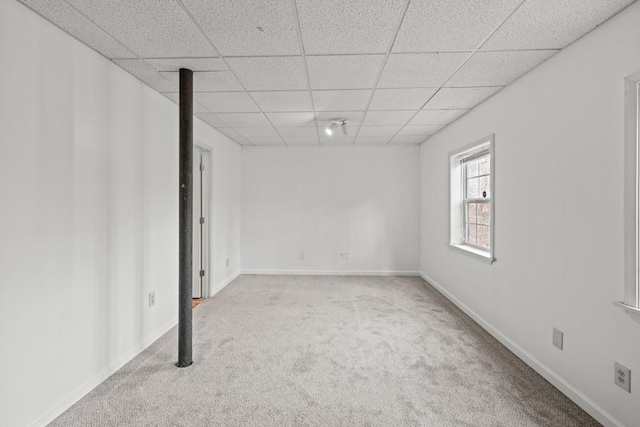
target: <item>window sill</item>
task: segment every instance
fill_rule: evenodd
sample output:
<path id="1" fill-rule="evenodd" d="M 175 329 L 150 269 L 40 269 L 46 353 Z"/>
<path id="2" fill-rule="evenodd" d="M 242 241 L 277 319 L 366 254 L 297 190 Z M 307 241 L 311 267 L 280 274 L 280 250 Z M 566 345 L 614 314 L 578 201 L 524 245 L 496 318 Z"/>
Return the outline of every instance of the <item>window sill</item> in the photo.
<path id="1" fill-rule="evenodd" d="M 634 320 L 639 321 L 640 321 L 640 308 L 637 308 L 630 305 L 628 305 L 622 302 L 614 302 L 613 304 L 616 306 L 623 308 L 626 312 L 627 314 L 634 318 Z"/>
<path id="2" fill-rule="evenodd" d="M 495 263 L 495 258 L 491 254 L 491 253 L 486 251 L 469 246 L 465 245 L 455 244 L 450 244 L 451 247 L 455 248 L 471 255 L 480 259 L 489 264 Z"/>

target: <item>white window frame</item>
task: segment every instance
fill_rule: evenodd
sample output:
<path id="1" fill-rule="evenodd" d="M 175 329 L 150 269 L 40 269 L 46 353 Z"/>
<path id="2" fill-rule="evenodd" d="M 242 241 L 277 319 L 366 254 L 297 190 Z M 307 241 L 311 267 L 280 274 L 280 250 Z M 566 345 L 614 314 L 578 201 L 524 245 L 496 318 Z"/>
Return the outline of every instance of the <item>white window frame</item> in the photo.
<path id="1" fill-rule="evenodd" d="M 640 265 L 640 189 L 639 182 L 640 178 L 639 163 L 639 129 L 638 117 L 640 113 L 640 72 L 639 72 L 625 78 L 625 135 L 624 178 L 624 289 L 623 300 L 615 303 L 629 312 L 640 316 L 640 277 L 639 273 Z"/>
<path id="2" fill-rule="evenodd" d="M 449 225 L 450 233 L 449 245 L 453 248 L 461 250 L 490 264 L 494 263 L 495 243 L 495 170 L 494 135 L 492 134 L 473 143 L 449 153 L 450 166 L 449 171 L 450 199 Z M 463 177 L 464 160 L 486 151 L 490 158 L 490 198 L 488 202 L 490 207 L 489 250 L 479 246 L 466 243 L 466 221 L 464 185 Z"/>

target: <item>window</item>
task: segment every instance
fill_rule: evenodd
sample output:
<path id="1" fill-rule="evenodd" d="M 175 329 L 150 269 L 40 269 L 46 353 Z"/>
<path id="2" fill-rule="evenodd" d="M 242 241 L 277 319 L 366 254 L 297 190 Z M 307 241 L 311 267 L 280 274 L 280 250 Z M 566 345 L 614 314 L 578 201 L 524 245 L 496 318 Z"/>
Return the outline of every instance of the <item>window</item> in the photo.
<path id="1" fill-rule="evenodd" d="M 494 262 L 493 251 L 494 219 L 493 192 L 494 171 L 493 146 L 493 135 L 450 154 L 450 184 L 451 188 L 450 209 L 450 245 L 478 256 L 490 262 Z"/>
<path id="2" fill-rule="evenodd" d="M 625 96 L 625 122 L 624 199 L 624 294 L 622 302 L 615 302 L 629 312 L 640 315 L 640 289 L 639 280 L 640 258 L 640 185 L 639 155 L 640 72 L 625 78 L 626 91 Z"/>

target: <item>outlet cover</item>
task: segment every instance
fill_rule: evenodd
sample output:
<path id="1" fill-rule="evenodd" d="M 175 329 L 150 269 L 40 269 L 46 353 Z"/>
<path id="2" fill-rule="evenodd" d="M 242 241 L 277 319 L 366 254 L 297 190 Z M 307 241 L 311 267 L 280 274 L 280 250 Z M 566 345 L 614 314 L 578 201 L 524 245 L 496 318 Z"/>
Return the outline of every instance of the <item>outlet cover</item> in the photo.
<path id="1" fill-rule="evenodd" d="M 631 373 L 630 369 L 624 366 L 617 362 L 615 362 L 614 382 L 617 385 L 629 393 L 630 393 L 630 382 L 631 378 L 630 377 Z"/>
<path id="2" fill-rule="evenodd" d="M 150 292 L 148 295 L 148 301 L 149 307 L 153 307 L 155 304 L 155 292 Z"/>
<path id="3" fill-rule="evenodd" d="M 305 254 L 304 252 L 300 252 L 299 254 L 299 258 L 300 260 L 304 260 L 305 258 Z"/>
<path id="4" fill-rule="evenodd" d="M 553 328 L 553 345 L 558 348 L 558 349 L 563 350 L 563 332 L 555 328 Z"/>

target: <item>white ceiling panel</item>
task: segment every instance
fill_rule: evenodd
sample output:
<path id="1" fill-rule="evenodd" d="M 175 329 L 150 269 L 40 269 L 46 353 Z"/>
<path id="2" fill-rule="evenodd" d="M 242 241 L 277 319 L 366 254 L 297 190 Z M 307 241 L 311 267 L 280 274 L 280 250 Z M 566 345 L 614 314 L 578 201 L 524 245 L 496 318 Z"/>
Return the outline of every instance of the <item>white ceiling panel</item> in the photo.
<path id="1" fill-rule="evenodd" d="M 398 134 L 398 136 L 429 136 L 435 134 L 440 130 L 446 125 L 406 125 Z"/>
<path id="2" fill-rule="evenodd" d="M 194 94 L 194 99 L 211 112 L 217 113 L 222 112 L 234 113 L 235 112 L 260 112 L 259 108 L 246 92 L 200 92 Z"/>
<path id="3" fill-rule="evenodd" d="M 471 54 L 466 52 L 464 53 L 428 53 L 390 54 L 386 63 L 378 85 L 379 88 L 436 87 L 441 86 Z"/>
<path id="4" fill-rule="evenodd" d="M 600 24 L 634 0 L 527 0 L 483 46 L 482 49 L 558 49 L 563 48 Z"/>
<path id="5" fill-rule="evenodd" d="M 243 88 L 239 81 L 235 78 L 231 72 L 227 71 L 216 71 L 212 72 L 194 72 L 193 79 L 194 92 L 228 91 L 241 91 Z M 161 72 L 160 74 L 167 79 L 173 82 L 174 90 L 179 88 L 179 72 Z"/>
<path id="6" fill-rule="evenodd" d="M 355 145 L 384 145 L 389 143 L 391 139 L 391 136 L 358 136 L 355 141 Z"/>
<path id="7" fill-rule="evenodd" d="M 221 119 L 231 127 L 237 128 L 244 127 L 270 127 L 271 125 L 262 113 L 220 113 L 216 116 Z"/>
<path id="8" fill-rule="evenodd" d="M 217 129 L 222 131 L 222 128 L 228 128 L 229 125 L 219 118 L 216 114 L 210 113 L 197 113 L 195 115 L 205 122 Z"/>
<path id="9" fill-rule="evenodd" d="M 242 136 L 238 131 L 233 128 L 222 128 L 218 129 L 218 131 L 227 136 L 231 138 L 235 138 L 242 137 Z"/>
<path id="10" fill-rule="evenodd" d="M 297 112 L 293 113 L 265 113 L 273 125 L 277 127 L 293 127 L 300 126 L 304 127 L 307 126 L 316 126 L 315 120 L 315 114 L 312 112 Z"/>
<path id="11" fill-rule="evenodd" d="M 217 56 L 217 53 L 175 0 L 141 0 L 133 1 L 111 0 L 66 0 L 73 6 L 139 56 L 156 58 L 165 57 L 208 57 Z"/>
<path id="12" fill-rule="evenodd" d="M 411 125 L 445 125 L 452 122 L 467 112 L 469 110 L 422 110 L 417 113 L 408 124 Z"/>
<path id="13" fill-rule="evenodd" d="M 284 139 L 286 144 L 289 145 L 319 145 L 319 140 L 317 136 L 314 138 L 289 138 L 285 137 Z"/>
<path id="14" fill-rule="evenodd" d="M 378 137 L 387 136 L 393 136 L 403 127 L 400 125 L 396 125 L 394 126 L 362 126 L 359 131 L 358 135 L 359 137 L 366 136 Z"/>
<path id="15" fill-rule="evenodd" d="M 280 135 L 286 140 L 286 138 L 317 138 L 317 132 L 316 127 L 278 127 L 277 130 Z"/>
<path id="16" fill-rule="evenodd" d="M 312 89 L 362 89 L 374 87 L 384 59 L 384 55 L 339 55 L 337 56 L 310 56 L 306 57 L 310 83 Z"/>
<path id="17" fill-rule="evenodd" d="M 393 46 L 392 52 L 431 52 L 476 49 L 518 6 L 524 0 L 412 0 Z"/>
<path id="18" fill-rule="evenodd" d="M 320 134 L 320 145 L 353 145 L 354 143 L 355 137 L 351 135 L 346 136 L 340 135 L 329 136 L 322 132 Z"/>
<path id="19" fill-rule="evenodd" d="M 390 144 L 420 144 L 430 137 L 428 136 L 397 136 L 391 140 Z"/>
<path id="20" fill-rule="evenodd" d="M 392 1 L 386 0 L 296 0 L 305 53 L 310 54 L 371 53 L 386 52 L 393 39 L 395 31 L 404 10 L 405 1 L 401 0 Z"/>
<path id="21" fill-rule="evenodd" d="M 412 117 L 417 112 L 413 111 L 368 111 L 363 124 L 367 126 L 390 125 L 405 125 Z"/>
<path id="22" fill-rule="evenodd" d="M 267 138 L 257 137 L 253 137 L 251 138 L 247 138 L 247 139 L 252 145 L 259 146 L 283 146 L 285 145 L 284 141 L 280 138 Z"/>
<path id="23" fill-rule="evenodd" d="M 253 144 L 245 138 L 243 137 L 235 137 L 230 139 L 236 142 L 240 145 L 245 146 L 253 146 Z"/>
<path id="24" fill-rule="evenodd" d="M 231 0 L 204 1 L 198 0 L 182 0 L 183 3 L 220 52 L 226 56 L 282 55 L 295 54 L 300 54 L 299 42 L 291 0 L 245 0 L 241 1 Z"/>
<path id="25" fill-rule="evenodd" d="M 323 90 L 321 91 L 312 91 L 313 100 L 316 111 L 362 111 L 366 109 L 370 99 L 372 91 L 370 90 Z"/>
<path id="26" fill-rule="evenodd" d="M 251 140 L 254 138 L 280 138 L 280 136 L 273 127 L 256 127 L 242 128 L 238 127 L 234 129 L 241 135 Z"/>
<path id="27" fill-rule="evenodd" d="M 308 91 L 270 91 L 266 92 L 251 92 L 251 96 L 264 112 L 284 112 L 309 111 L 313 110 L 313 107 L 310 96 Z"/>
<path id="28" fill-rule="evenodd" d="M 138 59 L 115 59 L 113 62 L 155 90 L 161 92 L 176 92 L 179 88 L 175 81 L 165 78 L 165 76 L 155 70 L 142 60 Z"/>
<path id="29" fill-rule="evenodd" d="M 438 88 L 414 88 L 412 89 L 376 89 L 373 96 L 369 109 L 374 111 L 379 110 L 419 110 L 435 93 Z"/>
<path id="30" fill-rule="evenodd" d="M 307 82 L 302 57 L 246 57 L 244 58 L 227 58 L 228 63 L 236 75 L 248 90 L 294 90 L 307 89 Z"/>
<path id="31" fill-rule="evenodd" d="M 162 95 L 163 95 L 172 101 L 176 104 L 179 105 L 179 93 L 177 92 L 163 92 Z M 207 113 L 210 111 L 196 101 L 194 100 L 193 104 L 193 108 L 194 114 L 197 113 Z"/>
<path id="32" fill-rule="evenodd" d="M 423 108 L 427 110 L 456 109 L 456 110 L 472 108 L 492 95 L 499 91 L 502 87 L 472 87 L 470 88 L 441 88 L 427 104 Z"/>
<path id="33" fill-rule="evenodd" d="M 539 50 L 537 51 L 512 51 L 490 52 L 476 52 L 446 84 L 447 87 L 484 86 L 502 86 L 507 85 L 557 52 L 549 50 Z"/>
<path id="34" fill-rule="evenodd" d="M 228 68 L 221 58 L 145 58 L 145 61 L 154 69 L 161 72 L 178 72 L 180 68 L 187 68 L 194 72 L 211 71 L 226 71 Z"/>
<path id="35" fill-rule="evenodd" d="M 316 113 L 316 119 L 319 127 L 323 129 L 331 124 L 333 119 L 340 120 L 347 120 L 347 127 L 348 131 L 351 135 L 355 135 L 355 133 L 362 123 L 364 113 L 363 111 L 355 112 L 354 111 L 346 112 L 320 112 Z"/>
<path id="36" fill-rule="evenodd" d="M 66 3 L 62 1 L 40 0 L 19 0 L 30 8 L 84 43 L 109 58 L 135 58 L 136 55 L 115 39 L 105 32 Z"/>

